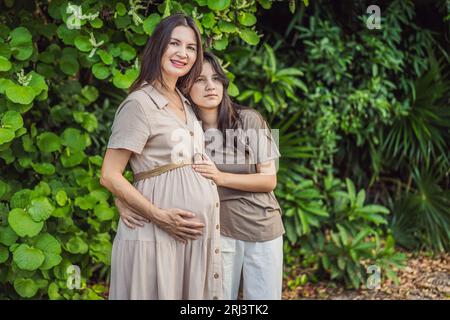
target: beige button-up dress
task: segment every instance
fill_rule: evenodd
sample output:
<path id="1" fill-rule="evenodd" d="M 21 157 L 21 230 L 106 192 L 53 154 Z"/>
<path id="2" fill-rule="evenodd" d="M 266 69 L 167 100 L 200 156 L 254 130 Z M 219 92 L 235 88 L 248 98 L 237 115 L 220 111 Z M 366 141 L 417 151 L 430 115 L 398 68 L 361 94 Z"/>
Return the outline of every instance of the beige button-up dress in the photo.
<path id="1" fill-rule="evenodd" d="M 159 208 L 178 208 L 193 212 L 196 216 L 192 219 L 205 223 L 203 236 L 196 240 L 188 240 L 187 244 L 181 243 L 152 223 L 147 223 L 144 227 L 128 228 L 120 219 L 116 236 L 113 242 L 109 299 L 220 299 L 222 295 L 222 282 L 220 248 L 220 230 L 219 219 L 220 205 L 217 188 L 213 182 L 201 176 L 189 165 L 138 181 L 133 184 L 147 199 Z M 185 161 L 192 162 L 194 153 L 205 153 L 202 129 L 195 116 L 187 99 L 178 91 L 186 111 L 187 124 L 167 107 L 168 100 L 149 84 L 130 94 L 120 105 L 115 116 L 108 148 L 122 148 L 134 151 L 129 161 L 134 174 L 154 169 L 163 165 Z"/>

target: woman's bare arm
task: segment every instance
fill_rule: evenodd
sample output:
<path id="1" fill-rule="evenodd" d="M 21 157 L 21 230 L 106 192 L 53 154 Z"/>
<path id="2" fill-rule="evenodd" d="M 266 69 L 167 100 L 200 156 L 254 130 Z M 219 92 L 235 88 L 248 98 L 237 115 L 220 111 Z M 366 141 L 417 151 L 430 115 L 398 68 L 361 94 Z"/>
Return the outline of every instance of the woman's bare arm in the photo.
<path id="1" fill-rule="evenodd" d="M 152 220 L 158 208 L 145 198 L 123 175 L 126 166 L 132 153 L 132 151 L 125 149 L 110 149 L 108 148 L 105 154 L 101 171 L 100 183 L 110 191 L 113 195 L 119 199 L 126 205 L 147 219 Z"/>

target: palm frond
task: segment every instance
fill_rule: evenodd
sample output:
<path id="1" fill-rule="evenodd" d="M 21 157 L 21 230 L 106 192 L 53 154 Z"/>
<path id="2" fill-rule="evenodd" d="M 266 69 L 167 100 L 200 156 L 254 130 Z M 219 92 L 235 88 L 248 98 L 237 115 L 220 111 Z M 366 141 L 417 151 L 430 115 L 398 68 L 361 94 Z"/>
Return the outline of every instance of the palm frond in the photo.
<path id="1" fill-rule="evenodd" d="M 409 248 L 431 249 L 435 251 L 447 251 L 450 247 L 450 190 L 443 190 L 439 185 L 439 177 L 433 171 L 415 168 L 413 170 L 413 178 L 415 189 L 413 192 L 407 192 L 395 203 L 393 211 L 393 218 L 391 222 L 391 227 L 395 237 L 399 244 Z"/>
<path id="2" fill-rule="evenodd" d="M 447 165 L 450 164 L 449 144 L 450 116 L 450 107 L 446 102 L 450 88 L 450 82 L 447 75 L 443 74 L 442 60 L 437 61 L 432 54 L 430 57 L 430 69 L 420 78 L 415 81 L 414 86 L 415 97 L 412 98 L 413 101 L 410 107 L 405 110 L 398 117 L 384 135 L 382 148 L 386 159 L 391 160 L 392 164 L 396 168 L 406 162 L 416 165 L 423 164 L 429 165 L 430 161 L 438 157 L 444 156 L 444 161 Z"/>

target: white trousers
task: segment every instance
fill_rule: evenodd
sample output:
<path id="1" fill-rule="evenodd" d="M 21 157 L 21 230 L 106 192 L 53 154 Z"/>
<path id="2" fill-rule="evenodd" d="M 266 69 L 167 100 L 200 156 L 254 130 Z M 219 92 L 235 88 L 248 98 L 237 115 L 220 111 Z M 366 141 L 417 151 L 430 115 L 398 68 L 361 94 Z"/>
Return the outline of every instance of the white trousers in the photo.
<path id="1" fill-rule="evenodd" d="M 262 242 L 253 242 L 238 240 L 223 236 L 221 235 L 223 288 L 223 299 L 230 300 L 237 300 L 239 288 L 242 273 L 243 297 L 246 300 L 281 300 L 283 267 L 283 237 L 281 236 L 273 240 Z"/>

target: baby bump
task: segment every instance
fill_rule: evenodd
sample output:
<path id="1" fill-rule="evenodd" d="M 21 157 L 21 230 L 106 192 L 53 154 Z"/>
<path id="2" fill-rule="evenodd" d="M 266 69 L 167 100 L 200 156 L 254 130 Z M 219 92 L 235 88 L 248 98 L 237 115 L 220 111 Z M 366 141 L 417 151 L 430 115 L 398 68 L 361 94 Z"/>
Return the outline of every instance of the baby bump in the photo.
<path id="1" fill-rule="evenodd" d="M 186 166 L 181 168 L 175 169 L 153 178 L 153 181 L 148 181 L 148 188 L 144 185 L 142 191 L 143 194 L 158 207 L 163 209 L 176 208 L 192 212 L 197 219 L 207 219 L 204 215 L 212 212 L 214 208 L 218 195 L 217 188 L 207 179 L 203 177 L 193 170 L 191 166 Z"/>
<path id="2" fill-rule="evenodd" d="M 187 166 L 169 171 L 158 176 L 139 181 L 136 187 L 145 197 L 157 207 L 163 209 L 179 209 L 193 213 L 195 216 L 186 220 L 204 223 L 205 226 L 202 238 L 209 237 L 219 218 L 220 204 L 218 193 L 215 184 L 210 180 L 203 177 L 193 170 L 191 166 Z M 133 238 L 136 237 L 140 239 L 171 240 L 174 239 L 161 230 L 150 223 L 140 228 L 126 230 L 126 233 L 134 233 Z M 121 229 L 128 228 L 123 224 L 121 224 Z"/>

